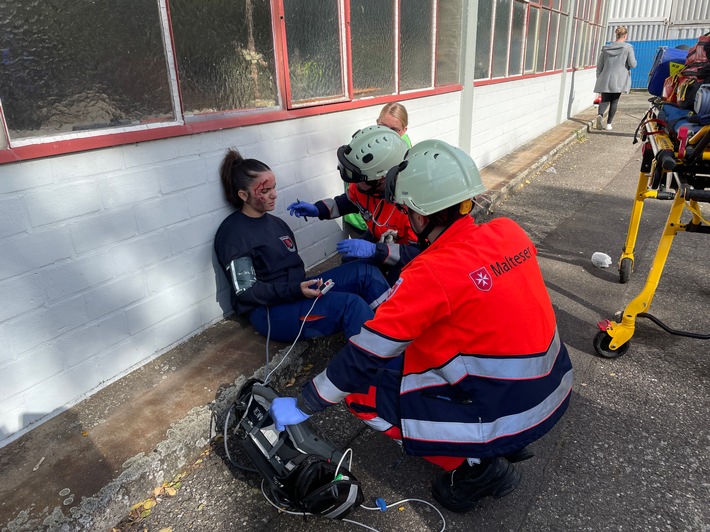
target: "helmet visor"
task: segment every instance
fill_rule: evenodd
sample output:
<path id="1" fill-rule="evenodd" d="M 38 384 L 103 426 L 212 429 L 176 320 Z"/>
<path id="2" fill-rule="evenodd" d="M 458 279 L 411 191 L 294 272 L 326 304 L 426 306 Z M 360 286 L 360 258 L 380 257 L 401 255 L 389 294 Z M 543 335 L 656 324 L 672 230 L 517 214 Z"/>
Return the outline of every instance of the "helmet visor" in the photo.
<path id="1" fill-rule="evenodd" d="M 349 145 L 345 145 L 338 148 L 337 153 L 338 163 L 337 167 L 342 180 L 347 183 L 359 183 L 367 181 L 367 176 L 362 173 L 359 167 L 353 164 L 344 156 L 351 152 L 351 149 Z"/>

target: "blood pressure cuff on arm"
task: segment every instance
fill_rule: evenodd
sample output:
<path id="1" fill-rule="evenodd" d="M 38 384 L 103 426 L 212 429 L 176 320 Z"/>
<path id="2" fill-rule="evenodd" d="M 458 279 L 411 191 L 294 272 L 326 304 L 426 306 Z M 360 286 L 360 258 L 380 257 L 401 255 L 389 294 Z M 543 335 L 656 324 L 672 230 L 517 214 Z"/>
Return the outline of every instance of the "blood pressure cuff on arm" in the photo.
<path id="1" fill-rule="evenodd" d="M 251 258 L 247 256 L 232 260 L 227 268 L 234 290 L 237 295 L 251 287 L 256 281 L 256 277 Z"/>

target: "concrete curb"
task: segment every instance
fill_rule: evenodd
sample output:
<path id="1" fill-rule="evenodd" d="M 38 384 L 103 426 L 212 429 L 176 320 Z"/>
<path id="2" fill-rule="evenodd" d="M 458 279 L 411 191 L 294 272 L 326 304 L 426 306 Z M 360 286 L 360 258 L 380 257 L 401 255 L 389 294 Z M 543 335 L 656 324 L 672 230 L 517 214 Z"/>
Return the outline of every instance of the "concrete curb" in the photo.
<path id="1" fill-rule="evenodd" d="M 166 434 L 166 439 L 160 442 L 150 454 L 140 453 L 128 459 L 123 465 L 124 469 L 119 476 L 104 487 L 93 497 L 83 498 L 79 505 L 71 508 L 70 516 L 66 516 L 59 506 L 55 507 L 47 518 L 40 522 L 30 517 L 29 511 L 24 511 L 14 520 L 3 526 L 2 531 L 15 532 L 26 532 L 41 529 L 51 532 L 102 531 L 109 530 L 130 512 L 131 505 L 148 497 L 154 488 L 169 480 L 199 455 L 213 438 L 213 427 L 223 422 L 243 384 L 250 378 L 263 379 L 264 370 L 264 366 L 249 376 L 240 376 L 231 384 L 220 389 L 215 400 L 209 404 L 191 409 L 186 417 L 172 424 Z M 271 378 L 277 382 L 302 370 L 302 354 L 309 344 L 299 341 L 289 354 L 289 348 L 281 349 L 272 360 L 273 367 L 280 364 L 285 355 L 289 357 Z"/>

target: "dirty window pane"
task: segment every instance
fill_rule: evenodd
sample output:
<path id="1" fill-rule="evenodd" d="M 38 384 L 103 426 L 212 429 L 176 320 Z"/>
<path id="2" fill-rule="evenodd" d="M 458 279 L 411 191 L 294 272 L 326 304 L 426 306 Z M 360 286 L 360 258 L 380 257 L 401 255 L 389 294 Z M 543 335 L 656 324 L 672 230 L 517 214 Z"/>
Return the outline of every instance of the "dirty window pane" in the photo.
<path id="1" fill-rule="evenodd" d="M 432 18 L 433 14 L 433 0 L 401 0 L 400 39 L 400 90 L 404 91 L 409 90 L 425 88 L 433 86 L 432 66 L 433 36 Z"/>
<path id="2" fill-rule="evenodd" d="M 590 26 L 590 30 L 587 60 L 585 66 L 593 65 L 596 63 L 595 50 L 601 48 L 599 41 L 600 27 L 596 26 Z"/>
<path id="3" fill-rule="evenodd" d="M 436 79 L 437 86 L 460 83 L 460 75 L 461 44 L 462 34 L 463 12 L 462 0 L 449 0 L 445 2 L 438 2 L 437 28 Z"/>
<path id="4" fill-rule="evenodd" d="M 10 135 L 13 139 L 36 137 L 89 129 L 117 127 L 174 119 L 157 2 L 153 0 L 135 0 L 129 3 L 110 0 L 79 1 L 75 0 L 57 0 L 42 2 L 34 0 L 15 0 L 0 4 L 0 47 L 2 70 L 0 78 L 0 94 Z"/>
<path id="5" fill-rule="evenodd" d="M 572 27 L 572 32 L 569 53 L 567 59 L 567 68 L 572 68 L 573 66 L 574 57 L 578 39 L 577 34 L 578 21 L 570 16 L 569 21 Z"/>
<path id="6" fill-rule="evenodd" d="M 581 39 L 579 55 L 578 60 L 578 66 L 582 67 L 585 65 L 588 48 L 589 31 L 589 27 L 587 23 L 581 22 L 582 31 L 581 35 Z"/>
<path id="7" fill-rule="evenodd" d="M 554 70 L 554 59 L 557 46 L 557 41 L 559 18 L 559 13 L 551 12 L 550 19 L 550 23 L 549 38 L 547 48 L 546 70 Z"/>
<path id="8" fill-rule="evenodd" d="M 508 75 L 513 76 L 522 74 L 522 63 L 524 46 L 525 20 L 527 9 L 526 5 L 516 1 L 513 5 L 513 13 L 510 57 Z"/>
<path id="9" fill-rule="evenodd" d="M 492 20 L 493 12 L 493 0 L 479 0 L 478 4 L 476 40 L 474 79 L 486 79 L 490 77 L 490 67 L 489 67 L 491 52 Z"/>
<path id="10" fill-rule="evenodd" d="M 292 104 L 307 103 L 312 100 L 341 98 L 345 95 L 341 55 L 338 4 L 338 0 L 284 0 L 284 7 L 289 75 Z"/>
<path id="11" fill-rule="evenodd" d="M 537 51 L 537 33 L 540 9 L 531 6 L 529 12 L 528 30 L 526 44 L 525 67 L 525 72 L 533 72 L 536 63 Z"/>
<path id="12" fill-rule="evenodd" d="M 558 39 L 557 52 L 555 62 L 555 69 L 563 69 L 565 65 L 563 63 L 563 58 L 564 46 L 566 37 L 566 33 L 568 18 L 566 15 L 561 15 L 559 23 L 559 32 Z"/>
<path id="13" fill-rule="evenodd" d="M 494 44 L 493 49 L 493 70 L 492 77 L 501 77 L 505 76 L 507 72 L 508 52 L 509 48 L 510 30 L 512 0 L 497 0 L 497 4 L 495 16 Z"/>
<path id="14" fill-rule="evenodd" d="M 269 0 L 249 0 L 237 2 L 230 0 L 212 0 L 205 2 L 196 2 L 192 0 L 170 0 L 170 11 L 183 106 L 186 115 L 214 112 L 276 106 L 277 94 L 270 4 Z"/>
<path id="15" fill-rule="evenodd" d="M 394 5 L 391 0 L 351 0 L 350 5 L 351 33 L 352 66 L 353 86 L 356 98 L 395 93 L 395 72 Z"/>
<path id="16" fill-rule="evenodd" d="M 537 59 L 536 72 L 544 72 L 545 68 L 546 50 L 550 12 L 545 10 L 541 10 L 541 14 L 538 34 L 537 49 Z"/>

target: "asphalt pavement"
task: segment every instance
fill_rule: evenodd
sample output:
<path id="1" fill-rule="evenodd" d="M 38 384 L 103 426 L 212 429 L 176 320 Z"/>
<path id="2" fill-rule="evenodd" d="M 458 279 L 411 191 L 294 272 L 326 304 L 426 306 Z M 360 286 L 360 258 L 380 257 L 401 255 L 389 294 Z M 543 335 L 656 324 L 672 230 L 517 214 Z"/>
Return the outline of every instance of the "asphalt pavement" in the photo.
<path id="1" fill-rule="evenodd" d="M 132 424 L 113 424 L 116 403 L 116 388 L 92 407 L 93 418 L 81 404 L 62 423 L 83 435 L 61 439 L 61 452 L 48 429 L 29 435 L 0 450 L 0 510 L 2 530 L 230 531 L 235 530 L 380 530 L 445 530 L 558 531 L 641 530 L 710 531 L 710 341 L 671 335 L 648 320 L 639 319 L 627 353 L 613 360 L 597 356 L 592 345 L 599 320 L 610 319 L 640 292 L 645 282 L 671 202 L 648 200 L 645 205 L 635 253 L 635 270 L 628 284 L 620 284 L 616 266 L 624 241 L 641 162 L 640 144 L 633 144 L 634 132 L 648 105 L 645 92 L 622 96 L 613 131 L 588 130 L 595 113 L 593 108 L 486 169 L 483 176 L 496 198 L 490 217 L 507 216 L 522 224 L 539 250 L 538 258 L 556 311 L 561 338 L 567 344 L 576 374 L 568 413 L 548 435 L 531 445 L 536 457 L 516 465 L 523 479 L 518 489 L 502 499 L 484 499 L 474 511 L 457 515 L 435 505 L 429 487 L 438 469 L 422 459 L 402 455 L 396 443 L 364 426 L 339 405 L 311 418 L 320 431 L 339 448 L 352 450 L 352 471 L 362 483 L 368 508 L 378 496 L 392 506 L 386 511 L 358 509 L 347 517 L 360 524 L 284 514 L 271 506 L 262 493 L 260 477 L 230 463 L 249 464 L 232 437 L 227 458 L 223 436 L 215 434 L 210 422 L 215 410 L 221 421 L 240 384 L 258 369 L 264 348 L 243 323 L 228 320 L 145 368 L 143 389 L 133 380 L 131 387 L 144 391 L 131 396 L 130 406 L 139 413 L 154 410 L 155 425 L 167 424 L 170 428 L 138 451 L 126 443 L 121 453 L 106 444 L 98 456 L 75 443 L 92 439 L 94 429 L 116 434 Z M 674 329 L 710 333 L 707 312 L 710 290 L 705 235 L 684 233 L 676 237 L 649 312 Z M 342 336 L 298 343 L 273 382 L 283 394 L 295 394 L 301 384 L 321 370 L 343 343 Z M 203 396 L 194 392 L 182 411 L 160 410 L 182 386 L 180 368 L 192 364 L 191 378 L 205 384 Z M 253 342 L 249 363 L 223 362 L 223 358 L 244 349 L 244 338 Z M 610 268 L 596 268 L 590 260 L 594 251 L 612 256 Z M 274 345 L 271 357 L 281 357 L 288 346 Z M 164 377 L 171 381 L 171 388 L 159 388 Z M 138 431 L 149 422 L 134 418 Z M 56 421 L 54 434 L 59 434 L 62 420 Z M 217 376 L 209 373 L 222 360 Z M 162 389 L 157 398 L 145 391 Z"/>

